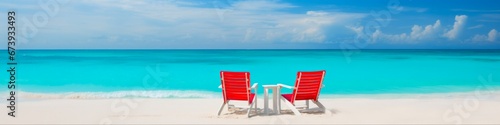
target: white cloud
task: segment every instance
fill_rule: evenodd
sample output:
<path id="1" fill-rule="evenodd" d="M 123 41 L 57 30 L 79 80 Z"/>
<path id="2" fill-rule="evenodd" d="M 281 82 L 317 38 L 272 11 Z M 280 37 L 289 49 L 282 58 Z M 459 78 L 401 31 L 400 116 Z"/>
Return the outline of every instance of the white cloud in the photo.
<path id="1" fill-rule="evenodd" d="M 495 29 L 492 29 L 488 34 L 488 41 L 492 41 L 491 42 L 495 41 L 498 33 Z"/>
<path id="2" fill-rule="evenodd" d="M 485 41 L 489 38 L 485 35 L 475 35 L 471 40 L 475 42 L 480 42 Z"/>
<path id="3" fill-rule="evenodd" d="M 328 13 L 321 11 L 307 11 L 306 15 L 307 13 L 307 15 L 318 16 L 324 16 L 328 14 Z"/>
<path id="4" fill-rule="evenodd" d="M 420 13 L 425 12 L 429 9 L 427 8 L 412 7 L 404 6 L 388 6 L 388 8 L 393 10 L 400 11 L 407 11 L 416 12 Z"/>
<path id="5" fill-rule="evenodd" d="M 453 40 L 457 38 L 457 36 L 458 38 L 461 32 L 462 32 L 463 28 L 465 25 L 467 18 L 467 16 L 465 15 L 459 15 L 455 16 L 455 22 L 452 29 L 447 32 L 444 34 L 442 35 L 444 36 L 451 40 Z"/>
<path id="6" fill-rule="evenodd" d="M 421 27 L 423 26 L 415 25 L 413 26 L 412 31 L 410 34 L 410 39 L 412 40 L 416 40 L 416 41 L 430 38 L 436 35 L 436 34 L 441 27 L 441 23 L 440 20 L 438 20 L 433 24 L 435 25 L 428 25 L 424 28 Z"/>
<path id="7" fill-rule="evenodd" d="M 395 34 L 387 34 L 383 33 L 380 29 L 375 30 L 372 34 L 368 34 L 369 37 L 371 37 L 371 42 L 381 41 L 396 42 L 408 42 L 408 43 L 421 41 L 423 40 L 427 40 L 437 37 L 441 30 L 441 24 L 440 20 L 437 20 L 434 24 L 428 25 L 424 27 L 419 25 L 414 25 L 411 29 L 411 33 L 410 31 L 409 36 L 407 33 Z M 363 33 L 364 27 L 346 27 L 352 30 L 356 33 L 358 38 L 363 37 Z"/>
<path id="8" fill-rule="evenodd" d="M 471 40 L 472 41 L 476 42 L 480 42 L 487 41 L 492 42 L 496 41 L 498 35 L 499 35 L 498 31 L 495 30 L 497 29 L 493 29 L 489 31 L 487 35 L 479 35 L 479 34 L 474 36 Z"/>
<path id="9" fill-rule="evenodd" d="M 279 3 L 262 0 L 253 0 L 251 1 L 242 1 L 234 3 L 232 6 L 234 9 L 245 10 L 253 10 L 257 11 L 268 10 L 272 10 L 281 9 L 292 8 L 297 7 L 292 5 L 284 3 Z"/>
<path id="10" fill-rule="evenodd" d="M 117 8 L 127 11 L 131 11 L 127 15 L 139 15 L 149 19 L 162 21 L 166 26 L 156 28 L 156 30 L 147 32 L 147 34 L 162 32 L 161 36 L 170 37 L 175 39 L 186 34 L 197 34 L 196 37 L 191 37 L 191 40 L 239 42 L 237 41 L 268 42 L 278 41 L 293 42 L 323 42 L 327 37 L 326 29 L 331 26 L 338 25 L 345 25 L 353 22 L 352 20 L 363 18 L 366 14 L 354 13 L 328 12 L 324 11 L 311 10 L 304 13 L 293 13 L 281 11 L 283 9 L 295 8 L 296 6 L 281 2 L 260 0 L 256 1 L 251 0 L 245 1 L 238 1 L 224 5 L 214 3 L 213 6 L 206 7 L 194 6 L 190 6 L 185 4 L 179 5 L 165 1 L 162 3 L 158 3 L 151 1 L 140 1 L 130 0 L 108 1 L 88 0 L 83 3 L 100 6 L 110 9 Z"/>
<path id="11" fill-rule="evenodd" d="M 372 34 L 373 39 L 372 42 L 379 41 L 399 41 L 397 42 L 401 41 L 412 42 L 412 40 L 410 40 L 411 36 L 409 36 L 405 33 L 399 34 L 385 34 L 381 32 L 383 31 L 377 30 Z"/>
<path id="12" fill-rule="evenodd" d="M 362 26 L 357 27 L 353 26 L 346 26 L 346 28 L 350 29 L 355 32 L 357 36 L 355 37 L 359 38 L 364 36 L 366 34 L 363 33 L 364 27 Z"/>
<path id="13" fill-rule="evenodd" d="M 500 14 L 481 14 L 479 19 L 476 21 L 483 22 L 493 22 L 497 23 L 500 22 Z"/>
<path id="14" fill-rule="evenodd" d="M 484 25 L 479 24 L 481 25 L 477 25 L 470 27 L 466 28 L 468 29 L 475 29 L 482 28 Z"/>
<path id="15" fill-rule="evenodd" d="M 467 15 L 457 15 L 453 26 L 450 31 L 443 28 L 440 20 L 436 20 L 434 24 L 424 26 L 420 25 L 414 25 L 411 29 L 411 33 L 401 33 L 391 34 L 382 32 L 382 30 L 378 28 L 372 33 L 364 33 L 364 27 L 351 27 L 353 26 L 346 27 L 356 33 L 358 38 L 368 38 L 370 42 L 374 42 L 381 41 L 385 42 L 402 43 L 415 43 L 419 42 L 426 41 L 441 39 L 445 38 L 449 40 L 453 40 L 457 39 L 464 28 L 467 19 Z M 496 38 L 496 29 L 493 33 L 489 33 L 492 34 L 488 36 L 484 35 L 482 36 L 478 35 L 475 39 L 492 39 Z M 474 28 L 482 27 L 482 25 L 471 27 Z"/>

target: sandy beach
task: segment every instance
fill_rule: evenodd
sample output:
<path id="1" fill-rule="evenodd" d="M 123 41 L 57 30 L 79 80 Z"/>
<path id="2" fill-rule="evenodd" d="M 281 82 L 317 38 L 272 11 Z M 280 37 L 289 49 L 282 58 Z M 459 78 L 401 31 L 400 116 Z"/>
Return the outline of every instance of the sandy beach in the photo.
<path id="1" fill-rule="evenodd" d="M 246 117 L 245 112 L 229 112 L 226 107 L 221 116 L 216 115 L 218 109 L 222 102 L 222 99 L 111 99 L 31 99 L 18 102 L 17 109 L 17 116 L 13 118 L 7 115 L 7 109 L 4 107 L 4 115 L 0 115 L 0 124 L 34 124 L 38 123 L 49 124 L 166 124 L 285 124 L 344 124 L 383 123 L 436 124 L 500 124 L 498 117 L 500 114 L 500 101 L 499 94 L 478 94 L 470 93 L 468 94 L 459 94 L 452 96 L 421 95 L 417 96 L 373 96 L 341 97 L 329 99 L 321 99 L 321 101 L 330 112 L 325 114 L 319 113 L 304 113 L 300 116 L 295 116 L 291 114 L 287 107 L 283 105 L 283 110 L 281 115 L 273 115 L 267 116 L 261 113 L 254 115 L 250 118 Z M 259 98 L 258 106 L 261 110 L 263 106 L 263 99 Z M 232 103 L 239 106 L 245 103 Z M 311 109 L 317 107 L 311 103 Z M 297 102 L 297 105 L 304 104 L 303 102 Z"/>
<path id="2" fill-rule="evenodd" d="M 0 0 L 0 38 L 3 42 L 0 59 L 3 63 L 0 90 L 0 125 L 20 125 L 33 124 L 56 125 L 163 125 L 167 124 L 254 125 L 284 125 L 377 124 L 381 125 L 400 124 L 474 125 L 481 124 L 500 125 L 500 0 L 370 0 L 195 0 L 37 0 Z M 275 100 L 281 102 L 278 109 Z"/>

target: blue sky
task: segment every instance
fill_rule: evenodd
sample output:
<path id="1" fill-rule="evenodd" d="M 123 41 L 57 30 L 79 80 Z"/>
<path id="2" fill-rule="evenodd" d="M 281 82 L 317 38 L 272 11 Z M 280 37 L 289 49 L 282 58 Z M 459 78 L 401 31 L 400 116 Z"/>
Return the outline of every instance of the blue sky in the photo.
<path id="1" fill-rule="evenodd" d="M 136 0 L 83 0 L 79 1 L 51 0 L 30 1 L 26 0 L 5 0 L 0 2 L 0 7 L 2 12 L 13 10 L 17 11 L 18 48 L 29 49 L 281 49 L 424 49 L 500 49 L 500 1 L 492 0 L 459 1 L 455 0 L 374 0 L 370 1 L 362 0 L 313 0 L 309 1 L 295 0 L 155 0 L 140 1 Z M 0 26 L 5 28 L 6 19 L 2 19 Z M 0 30 L 0 34 L 7 34 L 5 30 Z M 6 35 L 0 37 L 6 40 Z"/>

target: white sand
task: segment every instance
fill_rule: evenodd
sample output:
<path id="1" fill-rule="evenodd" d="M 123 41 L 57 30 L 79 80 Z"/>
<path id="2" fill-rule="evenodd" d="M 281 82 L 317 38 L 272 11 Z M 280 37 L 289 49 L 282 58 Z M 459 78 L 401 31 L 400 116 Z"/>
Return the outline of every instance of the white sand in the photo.
<path id="1" fill-rule="evenodd" d="M 408 97 L 404 96 L 400 97 L 383 98 L 369 97 L 345 97 L 330 99 L 324 99 L 320 100 L 332 114 L 309 114 L 305 113 L 301 116 L 296 116 L 282 111 L 286 114 L 270 116 L 259 115 L 249 118 L 244 114 L 235 114 L 228 112 L 227 107 L 221 116 L 215 115 L 223 99 L 51 99 L 23 101 L 18 102 L 17 109 L 17 117 L 12 118 L 7 115 L 7 108 L 2 109 L 2 115 L 0 115 L 0 124 L 30 124 L 34 123 L 53 124 L 71 124 L 75 123 L 86 124 L 173 124 L 185 123 L 204 124 L 310 124 L 381 123 L 408 123 L 419 124 L 424 123 L 451 124 L 459 122 L 466 124 L 500 124 L 500 100 L 498 94 L 492 95 L 480 95 L 476 96 L 472 93 L 459 96 L 445 97 L 423 96 Z M 261 97 L 258 101 L 260 109 L 264 105 Z M 310 106 L 314 109 L 315 106 L 312 102 Z M 282 109 L 286 110 L 287 108 L 284 104 Z M 297 104 L 304 104 L 302 101 Z"/>

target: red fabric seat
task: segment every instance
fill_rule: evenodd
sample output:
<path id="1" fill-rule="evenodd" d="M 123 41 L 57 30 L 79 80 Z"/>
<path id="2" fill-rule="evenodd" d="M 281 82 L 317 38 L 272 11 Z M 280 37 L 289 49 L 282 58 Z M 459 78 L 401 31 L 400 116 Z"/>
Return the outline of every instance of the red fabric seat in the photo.
<path id="1" fill-rule="evenodd" d="M 303 72 L 298 72 L 297 75 L 296 82 L 292 94 L 282 94 L 282 97 L 289 101 L 290 103 L 294 105 L 295 100 L 310 100 L 317 101 L 322 84 L 323 79 L 326 72 L 326 71 L 322 70 L 321 71 Z"/>
<path id="2" fill-rule="evenodd" d="M 250 93 L 249 98 L 251 100 L 248 100 L 249 102 L 250 105 L 252 103 L 255 96 L 255 93 Z M 244 101 L 248 101 L 245 99 L 229 99 L 232 100 Z M 244 98 L 246 98 L 245 96 Z"/>
<path id="3" fill-rule="evenodd" d="M 252 104 L 255 96 L 255 93 L 251 93 L 250 96 L 249 104 Z"/>
<path id="4" fill-rule="evenodd" d="M 282 97 L 291 102 L 293 94 L 282 94 Z"/>

